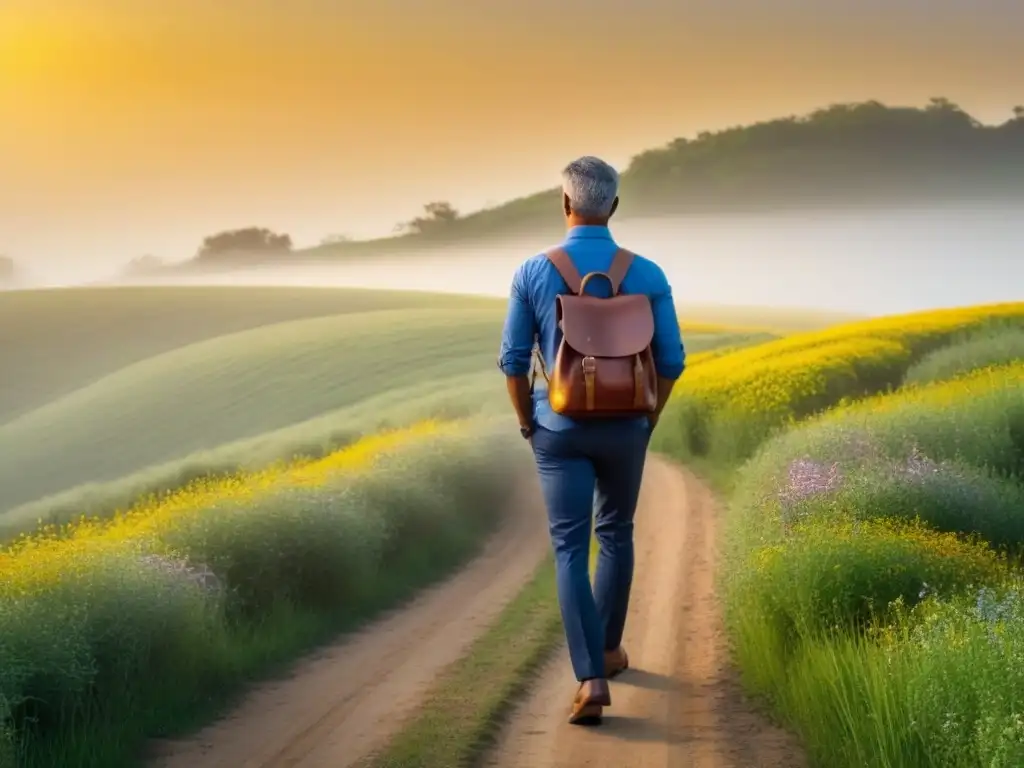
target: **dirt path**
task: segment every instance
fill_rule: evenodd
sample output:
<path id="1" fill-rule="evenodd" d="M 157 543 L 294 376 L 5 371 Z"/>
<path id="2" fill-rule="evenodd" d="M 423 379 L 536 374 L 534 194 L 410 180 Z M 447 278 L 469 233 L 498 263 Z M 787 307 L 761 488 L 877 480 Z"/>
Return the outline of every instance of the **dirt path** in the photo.
<path id="1" fill-rule="evenodd" d="M 714 499 L 702 483 L 664 460 L 650 458 L 637 518 L 637 568 L 625 641 L 633 667 L 612 683 L 613 703 L 601 728 L 577 728 L 564 723 L 575 685 L 564 649 L 538 679 L 534 690 L 521 705 L 488 762 L 494 768 L 684 768 L 798 768 L 804 764 L 791 739 L 758 717 L 744 700 L 730 670 L 714 589 L 716 511 Z M 531 575 L 549 546 L 535 477 L 530 476 L 511 516 L 480 557 L 459 574 L 346 641 L 297 665 L 291 678 L 258 687 L 232 715 L 189 740 L 162 745 L 152 768 L 344 768 L 356 765 L 395 733 L 439 671 L 460 657 Z"/>
<path id="2" fill-rule="evenodd" d="M 344 768 L 352 765 L 387 741 L 440 670 L 460 657 L 534 572 L 549 546 L 536 480 L 530 475 L 511 515 L 480 556 L 456 576 L 424 593 L 413 603 L 384 618 L 347 640 L 297 665 L 290 678 L 260 686 L 229 717 L 185 741 L 154 746 L 153 768 Z"/>
<path id="3" fill-rule="evenodd" d="M 714 499 L 702 482 L 660 459 L 650 458 L 636 523 L 637 562 L 632 601 L 624 641 L 633 668 L 612 682 L 612 707 L 606 709 L 604 723 L 599 729 L 570 726 L 565 722 L 576 685 L 564 648 L 542 674 L 532 695 L 524 701 L 488 763 L 495 768 L 580 768 L 587 765 L 614 768 L 794 768 L 805 765 L 793 740 L 756 715 L 744 698 L 728 666 L 728 654 L 714 589 L 716 508 Z"/>

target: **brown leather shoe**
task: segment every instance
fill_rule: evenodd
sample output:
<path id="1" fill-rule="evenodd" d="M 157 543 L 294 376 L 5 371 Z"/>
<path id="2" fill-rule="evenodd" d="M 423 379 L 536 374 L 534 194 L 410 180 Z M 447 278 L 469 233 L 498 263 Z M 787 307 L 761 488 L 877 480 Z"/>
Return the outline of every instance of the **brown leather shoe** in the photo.
<path id="1" fill-rule="evenodd" d="M 580 725 L 597 725 L 602 721 L 603 707 L 610 706 L 611 702 L 610 690 L 606 679 L 591 679 L 581 683 L 574 700 L 569 720 L 569 724 Z"/>
<path id="2" fill-rule="evenodd" d="M 629 662 L 627 654 L 623 648 L 620 646 L 614 650 L 604 652 L 604 658 L 605 672 L 606 678 L 610 679 L 615 677 L 625 670 L 629 668 Z"/>

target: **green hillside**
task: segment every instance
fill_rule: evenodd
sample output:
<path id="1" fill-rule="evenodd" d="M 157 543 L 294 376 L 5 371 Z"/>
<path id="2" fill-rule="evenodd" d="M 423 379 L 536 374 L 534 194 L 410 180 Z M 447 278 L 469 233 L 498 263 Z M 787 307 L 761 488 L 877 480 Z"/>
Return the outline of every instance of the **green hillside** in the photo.
<path id="1" fill-rule="evenodd" d="M 505 391 L 494 365 L 505 307 L 503 299 L 350 290 L 220 287 L 91 289 L 28 292 L 0 296 L 0 318 L 18 318 L 17 329 L 3 322 L 2 353 L 5 364 L 0 437 L 0 513 L 33 521 L 57 501 L 70 513 L 83 507 L 81 492 L 100 498 L 105 484 L 119 484 L 124 499 L 144 487 L 169 487 L 208 471 L 263 463 L 296 453 L 319 454 L 362 433 L 435 415 L 467 415 L 491 409 L 505 414 Z M 688 310 L 683 332 L 689 351 L 755 343 L 792 329 L 819 327 L 836 319 L 827 314 L 774 309 L 699 307 Z"/>
<path id="2" fill-rule="evenodd" d="M 0 510 L 85 482 L 111 480 L 144 467 L 306 420 L 389 389 L 468 373 L 493 365 L 500 317 L 496 310 L 445 310 L 418 309 L 360 313 L 287 322 L 204 340 L 134 363 L 0 426 Z"/>
<path id="3" fill-rule="evenodd" d="M 451 307 L 452 296 L 425 293 L 277 287 L 133 287 L 129 288 L 85 288 L 0 293 L 0 357 L 3 361 L 3 375 L 0 379 L 0 424 L 132 363 L 202 340 L 284 321 L 337 314 L 412 307 Z M 492 299 L 457 298 L 460 306 L 495 304 Z"/>

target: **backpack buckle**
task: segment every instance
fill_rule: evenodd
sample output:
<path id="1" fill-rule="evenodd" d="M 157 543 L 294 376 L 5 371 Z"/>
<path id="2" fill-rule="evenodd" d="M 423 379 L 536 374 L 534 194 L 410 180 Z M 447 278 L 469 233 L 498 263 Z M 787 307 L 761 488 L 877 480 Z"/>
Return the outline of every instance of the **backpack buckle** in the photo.
<path id="1" fill-rule="evenodd" d="M 596 372 L 596 359 L 592 356 L 586 356 L 582 358 L 582 368 L 585 373 L 592 373 Z"/>

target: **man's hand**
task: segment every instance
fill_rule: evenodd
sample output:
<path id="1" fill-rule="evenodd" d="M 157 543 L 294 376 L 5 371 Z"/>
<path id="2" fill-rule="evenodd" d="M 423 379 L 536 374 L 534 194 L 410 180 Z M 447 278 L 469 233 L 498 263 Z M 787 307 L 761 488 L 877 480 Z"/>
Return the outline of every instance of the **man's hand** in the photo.
<path id="1" fill-rule="evenodd" d="M 532 429 L 533 418 L 532 397 L 528 376 L 510 376 L 506 377 L 507 388 L 511 403 L 520 426 L 527 425 Z"/>
<path id="2" fill-rule="evenodd" d="M 670 398 L 673 388 L 675 384 L 675 380 L 667 379 L 659 376 L 657 380 L 657 404 L 654 412 L 648 415 L 649 424 L 652 432 L 656 427 L 663 411 Z"/>

